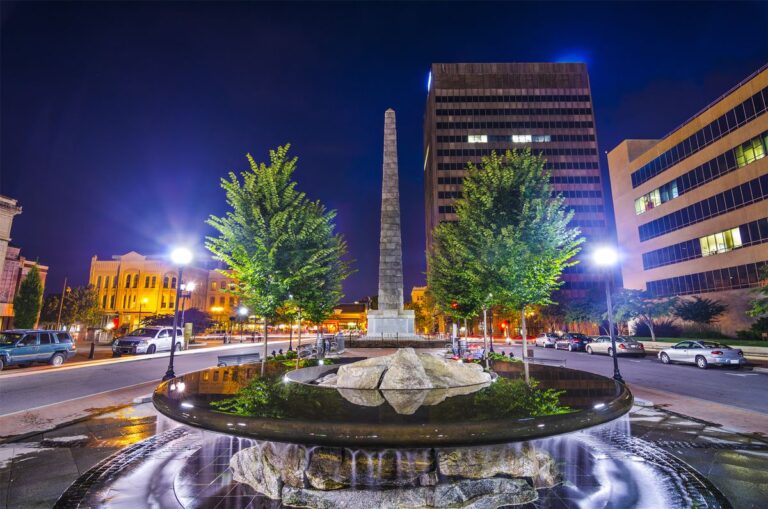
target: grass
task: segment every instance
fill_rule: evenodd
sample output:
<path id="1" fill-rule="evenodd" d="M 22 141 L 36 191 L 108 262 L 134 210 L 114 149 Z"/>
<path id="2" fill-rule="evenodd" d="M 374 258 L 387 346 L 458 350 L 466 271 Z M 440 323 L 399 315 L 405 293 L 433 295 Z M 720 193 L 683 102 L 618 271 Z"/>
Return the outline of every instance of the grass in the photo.
<path id="1" fill-rule="evenodd" d="M 768 341 L 760 340 L 741 340 L 735 339 L 724 338 L 720 339 L 703 339 L 703 341 L 709 341 L 725 343 L 730 346 L 747 346 L 768 347 Z M 698 340 L 695 338 L 687 338 L 681 337 L 677 338 L 665 337 L 657 337 L 655 342 L 672 343 L 676 343 L 687 340 Z M 652 342 L 650 337 L 636 337 L 638 340 L 651 343 Z"/>

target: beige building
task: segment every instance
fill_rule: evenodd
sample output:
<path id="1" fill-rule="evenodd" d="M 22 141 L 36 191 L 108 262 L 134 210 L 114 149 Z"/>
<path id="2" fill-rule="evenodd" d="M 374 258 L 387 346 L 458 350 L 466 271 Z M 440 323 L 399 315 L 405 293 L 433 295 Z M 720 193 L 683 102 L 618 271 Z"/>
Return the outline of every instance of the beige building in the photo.
<path id="1" fill-rule="evenodd" d="M 678 296 L 699 295 L 726 303 L 730 308 L 719 324 L 724 333 L 733 334 L 736 330 L 747 329 L 752 321 L 745 313 L 750 295 L 749 289 L 759 285 L 759 270 L 768 263 L 768 162 L 766 156 L 768 145 L 768 64 L 743 81 L 661 140 L 626 140 L 608 154 L 608 158 L 619 246 L 623 252 L 622 274 L 625 288 L 646 289 L 656 296 Z"/>
<path id="2" fill-rule="evenodd" d="M 427 288 L 426 286 L 417 287 L 412 287 L 411 294 L 411 302 L 414 304 L 421 304 L 421 305 L 425 304 L 425 300 L 426 296 L 425 296 Z"/>
<path id="3" fill-rule="evenodd" d="M 142 316 L 172 314 L 174 309 L 178 280 L 178 268 L 164 258 L 145 256 L 132 251 L 123 255 L 117 255 L 108 260 L 99 260 L 95 255 L 91 261 L 89 283 L 98 291 L 99 307 L 106 321 L 117 319 L 116 327 L 127 327 L 131 329 L 137 327 Z M 234 297 L 221 291 L 233 282 L 214 270 L 191 266 L 183 270 L 183 283 L 188 284 L 194 282 L 196 288 L 189 294 L 185 309 L 195 308 L 209 312 L 216 321 L 226 321 L 233 313 Z"/>

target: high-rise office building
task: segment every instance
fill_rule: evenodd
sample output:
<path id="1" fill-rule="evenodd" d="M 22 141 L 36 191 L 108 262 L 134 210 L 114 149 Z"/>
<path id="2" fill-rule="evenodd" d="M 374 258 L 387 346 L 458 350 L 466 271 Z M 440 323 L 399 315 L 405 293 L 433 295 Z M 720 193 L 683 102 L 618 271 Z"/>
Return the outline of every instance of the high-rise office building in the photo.
<path id="1" fill-rule="evenodd" d="M 696 295 L 721 301 L 730 307 L 719 323 L 724 333 L 747 328 L 752 320 L 745 315 L 751 293 L 748 289 L 759 285 L 759 271 L 768 261 L 768 160 L 768 66 L 764 66 L 669 134 L 659 140 L 626 140 L 610 152 L 608 157 L 619 245 L 624 253 L 622 271 L 625 288 L 646 289 L 659 297 Z"/>
<path id="2" fill-rule="evenodd" d="M 589 80 L 585 63 L 460 63 L 456 64 L 432 64 L 428 85 L 428 93 L 424 125 L 424 156 L 426 227 L 427 250 L 432 249 L 432 232 L 440 222 L 455 220 L 453 202 L 461 196 L 463 179 L 468 161 L 479 165 L 481 158 L 493 152 L 502 153 L 509 149 L 529 148 L 545 156 L 555 190 L 561 193 L 575 213 L 573 222 L 580 227 L 587 241 L 602 241 L 606 235 L 606 222 L 594 117 Z M 603 276 L 592 271 L 588 264 L 583 263 L 570 268 L 564 275 L 563 291 L 572 295 L 584 295 L 588 289 L 600 284 Z"/>

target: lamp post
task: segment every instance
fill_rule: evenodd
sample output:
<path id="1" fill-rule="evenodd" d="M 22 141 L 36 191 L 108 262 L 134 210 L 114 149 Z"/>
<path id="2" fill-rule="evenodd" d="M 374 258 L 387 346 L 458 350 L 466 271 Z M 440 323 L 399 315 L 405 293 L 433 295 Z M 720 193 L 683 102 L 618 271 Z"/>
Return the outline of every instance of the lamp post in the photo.
<path id="1" fill-rule="evenodd" d="M 148 303 L 148 298 L 145 297 L 140 300 L 139 305 L 139 327 L 141 326 L 142 316 L 142 306 Z"/>
<path id="2" fill-rule="evenodd" d="M 240 317 L 240 343 L 244 342 L 243 341 L 243 327 L 244 329 L 243 323 L 248 314 L 248 310 L 246 307 L 242 306 L 238 309 L 238 313 Z"/>
<path id="3" fill-rule="evenodd" d="M 184 320 L 186 307 L 186 301 L 191 297 L 191 293 L 196 289 L 196 282 L 192 281 L 181 285 L 182 295 L 182 302 L 181 323 L 182 329 L 185 324 Z"/>
<path id="4" fill-rule="evenodd" d="M 618 359 L 615 336 L 613 328 L 613 319 L 611 294 L 610 290 L 611 270 L 618 262 L 618 254 L 616 250 L 609 246 L 604 246 L 596 249 L 593 253 L 592 257 L 595 264 L 596 265 L 605 269 L 605 283 L 608 323 L 611 342 L 612 355 L 614 372 L 613 378 L 620 383 L 625 383 L 621 375 L 618 364 Z"/>
<path id="5" fill-rule="evenodd" d="M 176 346 L 178 319 L 178 314 L 179 302 L 181 295 L 181 284 L 183 273 L 183 268 L 191 262 L 193 258 L 193 254 L 189 249 L 182 247 L 177 247 L 170 254 L 171 261 L 178 267 L 178 275 L 176 289 L 176 295 L 174 305 L 174 314 L 172 334 L 172 342 L 169 363 L 166 373 L 162 380 L 169 380 L 175 377 L 174 368 L 174 357 Z"/>
<path id="6" fill-rule="evenodd" d="M 487 316 L 488 304 L 493 295 L 490 292 L 485 300 L 484 300 L 482 308 L 483 312 L 483 341 L 484 349 L 483 356 L 485 360 L 486 370 L 489 366 L 488 359 L 488 346 L 487 323 Z"/>

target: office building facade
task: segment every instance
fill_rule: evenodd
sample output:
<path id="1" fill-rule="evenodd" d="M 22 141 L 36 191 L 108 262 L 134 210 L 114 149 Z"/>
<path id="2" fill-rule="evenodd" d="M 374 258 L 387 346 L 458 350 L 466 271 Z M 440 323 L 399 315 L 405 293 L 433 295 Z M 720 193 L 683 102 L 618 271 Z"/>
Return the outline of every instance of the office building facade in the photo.
<path id="1" fill-rule="evenodd" d="M 696 295 L 721 301 L 730 307 L 719 323 L 723 332 L 732 334 L 741 329 L 747 329 L 752 321 L 745 313 L 749 306 L 750 290 L 760 284 L 759 272 L 768 262 L 768 160 L 768 66 L 765 66 L 712 103 L 678 128 L 660 140 L 626 140 L 610 152 L 608 156 L 618 240 L 623 252 L 622 274 L 625 288 L 644 289 L 659 297 Z"/>
<path id="2" fill-rule="evenodd" d="M 432 231 L 441 222 L 455 220 L 454 201 L 460 197 L 467 163 L 480 164 L 481 158 L 493 152 L 502 153 L 509 149 L 530 148 L 544 157 L 555 190 L 563 195 L 567 204 L 575 213 L 573 224 L 578 225 L 589 243 L 603 241 L 606 236 L 606 221 L 593 107 L 586 65 L 577 63 L 460 63 L 456 64 L 432 64 L 424 123 L 424 155 L 426 238 L 428 253 L 432 248 Z M 563 275 L 565 296 L 583 296 L 592 288 L 599 287 L 604 276 L 592 270 L 588 264 L 581 263 L 571 268 Z"/>

